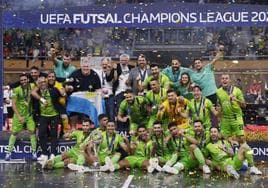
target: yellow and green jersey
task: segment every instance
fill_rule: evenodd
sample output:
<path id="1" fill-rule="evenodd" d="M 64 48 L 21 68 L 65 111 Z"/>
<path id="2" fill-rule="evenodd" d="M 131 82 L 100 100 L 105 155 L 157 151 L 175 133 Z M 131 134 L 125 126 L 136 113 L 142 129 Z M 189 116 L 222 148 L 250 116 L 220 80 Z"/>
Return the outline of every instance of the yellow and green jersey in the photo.
<path id="1" fill-rule="evenodd" d="M 138 138 L 135 142 L 136 146 L 136 148 L 134 152 L 134 156 L 149 158 L 151 157 L 151 155 L 153 148 L 153 144 L 152 140 L 146 141 L 148 142 L 145 142 L 139 139 Z"/>
<path id="2" fill-rule="evenodd" d="M 40 104 L 40 110 L 41 116 L 50 117 L 52 117 L 58 115 L 59 113 L 55 108 L 52 100 L 52 96 L 50 94 L 49 90 L 47 89 L 43 91 L 41 91 L 41 97 L 45 99 L 48 103 L 46 106 L 42 104 Z"/>
<path id="3" fill-rule="evenodd" d="M 168 147 L 168 143 L 165 142 L 165 135 L 163 134 L 159 137 L 155 135 L 153 135 L 152 134 L 151 139 L 155 145 L 156 148 L 155 149 L 156 155 L 159 156 L 164 156 L 170 154 L 170 149 Z"/>
<path id="4" fill-rule="evenodd" d="M 80 146 L 87 137 L 89 135 L 85 134 L 84 133 L 84 132 L 80 130 L 76 130 L 72 132 L 71 132 L 69 136 L 71 138 L 76 140 L 76 145 L 73 147 L 78 148 L 80 147 Z"/>
<path id="5" fill-rule="evenodd" d="M 188 145 L 185 137 L 181 136 L 177 137 L 171 137 L 171 138 L 168 143 L 168 146 L 171 152 L 171 153 L 175 153 L 177 152 L 180 157 L 181 157 L 188 154 L 189 149 L 189 145 Z"/>
<path id="6" fill-rule="evenodd" d="M 242 114 L 242 110 L 238 102 L 234 101 L 231 101 L 230 96 L 231 94 L 235 96 L 239 101 L 244 101 L 244 97 L 241 90 L 233 85 L 226 90 L 222 88 L 222 87 L 217 90 L 217 95 L 219 102 L 221 106 L 222 112 L 222 117 L 228 119 L 236 119 L 236 116 L 238 116 L 242 117 L 243 113 Z"/>
<path id="7" fill-rule="evenodd" d="M 198 142 L 197 146 L 202 152 L 206 157 L 207 155 L 206 145 L 210 142 L 210 137 L 209 130 L 204 130 L 203 134 L 197 135 L 194 131 L 190 129 L 190 130 L 187 131 L 186 135 L 189 137 L 194 138 Z M 186 141 L 186 145 L 190 145 L 192 144 L 188 141 Z"/>
<path id="8" fill-rule="evenodd" d="M 177 125 L 180 125 L 187 124 L 188 127 L 188 118 L 182 117 L 177 111 L 178 108 L 182 108 L 182 111 L 180 112 L 185 113 L 186 111 L 186 107 L 189 102 L 188 100 L 184 98 L 183 101 L 180 102 L 178 99 L 175 104 L 170 104 L 167 98 L 161 105 L 162 105 L 162 110 L 158 112 L 157 117 L 160 121 L 161 120 L 166 117 L 168 118 L 169 122 L 176 122 Z M 185 127 L 180 127 L 183 128 Z"/>
<path id="9" fill-rule="evenodd" d="M 153 112 L 152 114 L 157 114 L 158 109 L 160 105 L 167 97 L 167 90 L 164 88 L 160 88 L 160 89 L 159 93 L 155 93 L 151 90 L 146 93 L 146 97 L 145 97 L 148 103 L 148 104 L 152 106 Z"/>
<path id="10" fill-rule="evenodd" d="M 107 135 L 109 134 L 105 131 L 106 132 L 102 132 L 102 135 L 103 139 L 99 146 L 99 154 L 102 155 L 108 155 L 112 154 L 119 149 L 120 146 L 124 141 L 121 135 L 117 133 L 115 133 L 112 135 Z"/>
<path id="11" fill-rule="evenodd" d="M 133 122 L 137 123 L 144 122 L 145 119 L 147 119 L 147 115 L 146 108 L 147 102 L 145 98 L 141 96 L 135 96 L 133 104 L 130 104 L 124 99 L 121 103 L 119 107 L 119 114 L 123 114 L 131 116 L 130 117 L 131 122 Z"/>
<path id="12" fill-rule="evenodd" d="M 199 100 L 193 99 L 189 102 L 187 106 L 187 110 L 192 119 L 193 122 L 197 120 L 201 120 L 205 128 L 207 129 L 211 127 L 211 118 L 210 118 L 213 106 L 212 102 L 208 99 L 204 97 L 203 97 Z"/>
<path id="13" fill-rule="evenodd" d="M 32 89 L 36 86 L 32 83 L 31 83 L 24 88 L 20 86 L 14 88 L 12 96 L 12 100 L 14 101 L 19 114 L 24 117 L 30 116 L 32 113 L 32 108 L 31 93 Z"/>
<path id="14" fill-rule="evenodd" d="M 221 148 L 225 148 L 225 150 L 230 149 L 231 147 L 230 143 L 225 140 L 219 140 L 215 143 L 211 143 L 207 144 L 206 148 L 208 153 L 211 157 L 213 161 L 217 163 L 221 163 L 225 161 L 224 160 L 230 157 L 227 152 L 226 152 Z"/>
<path id="15" fill-rule="evenodd" d="M 169 78 L 165 75 L 161 73 L 160 74 L 158 79 L 160 84 L 160 88 L 162 88 L 169 89 L 170 85 L 170 82 Z M 149 76 L 144 80 L 143 84 L 146 89 L 147 89 L 150 83 L 150 82 L 153 78 L 153 76 L 151 75 Z"/>

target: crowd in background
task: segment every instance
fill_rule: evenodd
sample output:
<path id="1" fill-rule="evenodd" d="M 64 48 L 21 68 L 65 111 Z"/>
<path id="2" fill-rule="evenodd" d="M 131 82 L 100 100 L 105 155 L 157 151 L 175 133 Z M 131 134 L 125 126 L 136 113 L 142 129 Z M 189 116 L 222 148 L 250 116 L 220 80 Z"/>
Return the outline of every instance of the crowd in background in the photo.
<path id="1" fill-rule="evenodd" d="M 105 28 L 103 33 L 103 28 L 87 29 L 59 29 L 37 30 L 31 30 L 9 29 L 4 32 L 3 41 L 3 46 L 4 58 L 37 59 L 48 59 L 49 48 L 53 47 L 67 51 L 70 51 L 74 58 L 77 59 L 88 54 L 92 54 L 95 56 L 103 56 L 118 57 L 123 53 L 128 53 L 131 57 L 134 56 L 133 52 L 136 51 L 136 45 L 154 45 L 157 49 L 159 45 L 177 45 L 176 48 L 180 48 L 180 45 L 187 45 L 195 47 L 200 46 L 204 52 L 201 56 L 211 56 L 217 49 L 219 45 L 225 45 L 225 55 L 242 59 L 252 59 L 267 58 L 268 52 L 268 33 L 267 28 L 257 27 L 246 28 L 234 27 L 230 28 L 211 28 L 203 29 L 203 31 L 192 29 L 138 29 L 116 28 Z"/>
<path id="2" fill-rule="evenodd" d="M 99 89 L 106 90 L 102 87 L 108 87 L 108 99 L 110 95 L 114 96 L 111 101 L 107 102 L 106 109 L 111 109 L 115 108 L 115 110 L 107 110 L 112 113 L 112 116 L 109 116 L 110 119 L 115 120 L 118 112 L 120 103 L 124 98 L 123 94 L 126 89 L 132 88 L 135 94 L 142 93 L 144 89 L 142 85 L 138 87 L 136 81 L 132 81 L 136 79 L 129 75 L 132 66 L 128 64 L 130 56 L 125 54 L 120 56 L 119 60 L 119 64 L 114 63 L 110 58 L 102 58 L 101 62 L 101 66 L 99 70 L 94 69 L 96 72 L 99 81 L 95 82 L 94 90 L 87 87 L 93 86 L 86 81 L 86 85 L 81 88 L 79 83 L 72 82 L 72 86 L 73 88 L 71 92 L 67 92 L 68 95 L 75 91 L 95 91 L 95 89 Z M 75 72 L 81 69 L 76 68 L 72 64 L 72 60 L 75 60 L 74 55 L 68 51 L 60 51 L 63 49 L 59 49 L 59 46 L 54 43 L 50 44 L 46 47 L 50 49 L 48 53 L 49 55 L 48 59 L 54 61 L 55 70 L 54 77 L 54 82 L 61 82 L 63 88 L 68 86 L 66 79 L 70 80 L 70 77 L 74 71 Z M 232 82 L 243 91 L 245 95 L 245 99 L 248 103 L 257 104 L 265 104 L 267 97 L 267 84 L 260 80 L 255 80 L 245 88 L 242 88 L 242 84 L 240 78 Z M 179 81 L 181 77 L 181 72 L 174 81 L 173 77 L 169 77 L 170 81 L 166 81 L 168 82 L 164 84 L 169 86 L 165 89 L 167 89 L 171 86 L 181 91 L 178 87 L 179 83 L 175 83 L 176 87 L 174 85 L 174 83 Z M 5 106 L 9 106 L 9 111 L 12 111 L 10 102 L 11 90 L 6 86 L 4 92 L 4 97 L 7 101 Z M 35 77 L 30 79 L 36 82 L 40 73 L 38 67 L 33 66 L 29 72 L 31 75 L 34 70 L 37 76 L 33 76 Z M 108 86 L 104 85 L 103 76 L 104 75 L 103 70 L 106 73 L 109 69 L 108 82 Z M 146 64 L 147 67 L 153 65 L 157 67 L 157 71 L 161 71 L 159 65 L 155 64 Z M 167 75 L 173 73 L 166 72 L 164 71 L 172 68 L 172 64 L 163 70 Z M 122 74 L 121 67 L 127 67 L 125 75 Z M 17 87 L 18 83 L 17 82 L 10 85 L 12 89 L 13 88 Z M 193 78 L 189 77 L 189 83 L 193 83 Z M 83 74 L 83 66 L 78 74 Z M 221 84 L 217 82 L 217 87 L 221 87 Z M 150 73 L 150 69 L 148 69 L 147 75 L 151 74 Z M 198 83 L 200 84 L 204 87 L 205 83 Z M 137 67 L 139 67 L 139 60 L 137 63 Z M 180 59 L 177 63 L 181 64 Z M 5 109 L 5 115 L 7 112 Z M 10 118 L 13 115 L 9 115 Z M 146 84 L 149 85 L 149 82 Z"/>
<path id="3" fill-rule="evenodd" d="M 104 32 L 100 32 L 101 29 L 89 29 L 85 30 L 77 29 L 61 29 L 57 30 L 53 29 L 47 30 L 18 30 L 20 29 L 12 30 L 7 30 L 4 34 L 3 40 L 4 44 L 3 49 L 5 59 L 14 58 L 27 59 L 27 57 L 32 58 L 32 57 L 37 58 L 41 57 L 47 60 L 49 49 L 53 47 L 67 51 L 70 51 L 72 55 L 75 59 L 79 59 L 81 56 L 85 56 L 87 54 L 92 54 L 95 56 L 104 56 L 119 57 L 119 54 L 133 50 L 132 45 L 134 38 L 134 30 L 120 29 L 115 29 L 105 28 Z"/>

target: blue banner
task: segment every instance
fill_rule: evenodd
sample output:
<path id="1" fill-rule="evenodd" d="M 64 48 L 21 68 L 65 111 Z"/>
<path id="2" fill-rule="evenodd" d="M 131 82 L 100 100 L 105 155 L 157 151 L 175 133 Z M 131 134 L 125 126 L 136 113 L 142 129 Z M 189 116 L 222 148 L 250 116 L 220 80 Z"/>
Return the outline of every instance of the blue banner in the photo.
<path id="1" fill-rule="evenodd" d="M 17 141 L 13 151 L 12 154 L 12 159 L 23 159 L 23 158 L 27 159 L 31 159 L 32 155 L 31 154 L 31 146 L 29 141 Z M 254 159 L 256 161 L 268 161 L 268 143 L 266 142 L 251 142 L 247 143 L 249 144 L 253 151 Z M 63 141 L 58 143 L 57 152 L 59 154 L 64 152 L 68 150 L 73 146 L 75 145 L 75 141 Z M 0 159 L 4 159 L 8 146 L 8 141 L 1 141 L 0 139 Z M 38 157 L 41 153 L 41 149 L 39 145 L 37 152 L 38 152 Z M 126 134 L 125 132 L 121 132 L 121 134 Z M 49 148 L 50 150 L 50 145 Z"/>
<path id="2" fill-rule="evenodd" d="M 30 159 L 32 158 L 32 154 L 31 145 L 29 141 L 17 141 L 14 147 L 11 158 L 14 159 Z M 62 141 L 64 142 L 59 142 L 57 148 L 56 147 L 57 153 L 58 154 L 60 154 L 68 150 L 73 146 L 75 145 L 76 141 Z M 8 140 L 6 141 L 0 140 L 0 159 L 4 159 L 8 148 Z M 40 156 L 42 151 L 40 146 L 38 146 L 37 151 L 38 156 Z M 50 151 L 50 144 L 49 142 L 48 150 Z"/>
<path id="3" fill-rule="evenodd" d="M 5 10 L 3 13 L 3 28 L 62 28 L 66 27 L 73 28 L 115 27 L 190 27 L 205 27 L 240 26 L 268 26 L 268 6 L 261 5 L 219 4 L 205 4 L 183 3 L 157 3 L 153 4 L 126 4 L 110 6 L 96 6 L 63 8 L 59 9 L 41 9 L 18 11 Z"/>
<path id="4" fill-rule="evenodd" d="M 2 24 L 3 16 L 3 3 L 4 2 L 0 1 L 0 68 L 1 66 L 0 73 L 0 83 L 1 87 L 0 96 L 0 105 L 1 103 L 0 112 L 0 131 L 2 131 L 3 125 L 4 124 L 3 119 L 3 101 L 4 103 L 3 98 L 3 69 L 4 65 L 3 60 L 3 22 Z"/>

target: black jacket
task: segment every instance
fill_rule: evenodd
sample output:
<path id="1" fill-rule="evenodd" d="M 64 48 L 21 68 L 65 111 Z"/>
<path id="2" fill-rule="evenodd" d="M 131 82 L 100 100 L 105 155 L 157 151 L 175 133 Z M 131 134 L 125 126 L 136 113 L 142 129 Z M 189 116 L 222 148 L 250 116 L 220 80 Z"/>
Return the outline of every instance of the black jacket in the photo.
<path id="1" fill-rule="evenodd" d="M 60 93 L 59 92 L 56 88 L 52 87 L 53 88 L 49 88 L 49 92 L 52 99 L 52 103 L 53 103 L 55 109 L 61 114 L 66 113 L 65 110 L 66 108 L 59 103 L 59 97 L 61 97 Z M 40 117 L 40 101 L 34 98 L 33 99 L 33 113 L 34 117 Z M 40 96 L 41 96 L 41 91 L 39 90 L 37 91 Z"/>

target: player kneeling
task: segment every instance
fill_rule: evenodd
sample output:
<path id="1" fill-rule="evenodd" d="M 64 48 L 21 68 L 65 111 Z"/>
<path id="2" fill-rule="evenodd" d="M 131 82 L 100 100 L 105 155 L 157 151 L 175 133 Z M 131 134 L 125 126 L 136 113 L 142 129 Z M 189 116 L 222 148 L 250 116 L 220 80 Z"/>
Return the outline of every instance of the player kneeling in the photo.
<path id="1" fill-rule="evenodd" d="M 216 167 L 221 170 L 225 171 L 231 176 L 237 179 L 241 176 L 237 173 L 237 170 L 241 169 L 244 160 L 247 160 L 250 168 L 250 173 L 252 174 L 261 175 L 262 173 L 261 171 L 257 169 L 254 165 L 253 156 L 253 152 L 251 149 L 243 139 L 239 140 L 241 145 L 240 146 L 238 150 L 237 154 L 234 154 L 233 150 L 230 144 L 230 143 L 225 140 L 220 140 L 219 137 L 219 131 L 217 128 L 213 127 L 210 130 L 210 137 L 211 143 L 207 144 L 206 148 L 211 158 L 210 165 Z"/>
<path id="2" fill-rule="evenodd" d="M 155 151 L 155 153 L 158 159 L 160 164 L 163 165 L 162 171 L 172 174 L 178 174 L 178 170 L 170 166 L 172 166 L 177 161 L 177 157 L 178 159 L 176 152 L 174 155 L 168 146 L 168 136 L 166 136 L 163 130 L 161 122 L 157 121 L 156 120 L 153 124 L 153 133 L 151 137 L 152 140 L 154 145 Z"/>
<path id="3" fill-rule="evenodd" d="M 198 144 L 197 137 L 203 136 L 197 130 L 196 133 L 196 139 L 185 134 L 183 130 L 179 129 L 176 124 L 176 123 L 171 122 L 168 127 L 171 134 L 169 141 L 169 147 L 172 148 L 174 153 L 177 153 L 179 160 L 173 167 L 174 168 L 179 172 L 180 171 L 185 169 L 186 170 L 190 170 L 198 168 L 202 169 L 204 173 L 208 174 L 210 171 L 209 167 L 206 165 L 204 156 L 199 147 L 197 147 Z"/>
<path id="4" fill-rule="evenodd" d="M 102 166 L 100 167 L 100 171 L 108 171 L 112 172 L 120 168 L 118 163 L 120 159 L 121 155 L 122 154 L 118 152 L 120 146 L 125 152 L 129 153 L 129 141 L 127 137 L 123 138 L 120 134 L 116 133 L 116 126 L 114 122 L 108 122 L 106 126 L 106 131 L 102 133 L 103 139 L 103 140 L 100 145 L 99 149 L 98 156 L 99 161 Z"/>
<path id="5" fill-rule="evenodd" d="M 149 158 L 154 155 L 153 154 L 153 149 L 154 151 L 152 139 L 150 140 L 148 132 L 145 126 L 141 125 L 142 126 L 139 126 L 137 130 L 138 132 L 138 137 L 136 138 L 132 137 L 131 139 L 130 146 L 130 151 L 131 155 L 125 158 L 119 162 L 119 168 L 121 169 L 128 168 L 132 168 L 132 169 L 137 167 L 146 170 L 151 174 L 154 170 L 161 171 L 161 168 L 158 163 L 158 159 L 156 158 Z"/>

